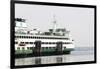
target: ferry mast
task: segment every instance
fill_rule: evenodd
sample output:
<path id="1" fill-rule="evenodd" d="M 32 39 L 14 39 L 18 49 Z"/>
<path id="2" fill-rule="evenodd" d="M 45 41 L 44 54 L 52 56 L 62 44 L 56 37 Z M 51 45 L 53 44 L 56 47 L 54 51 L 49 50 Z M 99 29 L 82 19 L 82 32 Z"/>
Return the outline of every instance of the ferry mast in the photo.
<path id="1" fill-rule="evenodd" d="M 56 30 L 56 26 L 57 28 L 56 24 L 57 22 L 55 16 L 56 15 L 53 15 L 53 32 L 57 31 Z"/>

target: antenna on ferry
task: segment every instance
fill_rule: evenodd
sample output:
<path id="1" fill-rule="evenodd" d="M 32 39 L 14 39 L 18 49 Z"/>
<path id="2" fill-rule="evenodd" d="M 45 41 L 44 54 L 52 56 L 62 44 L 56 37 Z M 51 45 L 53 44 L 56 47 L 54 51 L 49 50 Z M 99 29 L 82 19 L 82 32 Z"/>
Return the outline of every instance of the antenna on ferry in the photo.
<path id="1" fill-rule="evenodd" d="M 56 24 L 57 22 L 55 17 L 57 16 L 53 15 L 53 33 L 56 29 Z"/>

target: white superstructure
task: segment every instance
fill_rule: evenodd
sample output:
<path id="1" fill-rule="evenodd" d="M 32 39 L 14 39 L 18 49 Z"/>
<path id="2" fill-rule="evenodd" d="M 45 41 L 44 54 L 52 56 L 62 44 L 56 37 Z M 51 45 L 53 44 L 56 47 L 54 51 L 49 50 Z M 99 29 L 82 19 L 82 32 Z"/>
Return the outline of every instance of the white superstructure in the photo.
<path id="1" fill-rule="evenodd" d="M 67 49 L 74 49 L 73 39 L 70 37 L 70 31 L 68 31 L 64 28 L 56 28 L 56 21 L 54 21 L 55 27 L 54 25 L 53 29 L 49 29 L 48 31 L 44 32 L 42 32 L 36 29 L 30 30 L 27 28 L 27 24 L 25 23 L 25 19 L 17 18 L 15 20 L 15 26 L 16 24 L 15 29 L 15 48 L 16 52 L 18 50 L 29 50 L 30 49 L 31 50 L 34 46 L 35 48 L 35 46 L 34 42 L 37 41 L 41 41 L 42 45 L 41 43 L 41 48 L 44 48 L 42 49 L 47 48 L 45 49 L 51 48 L 55 48 L 56 47 L 56 43 L 58 42 L 62 42 L 63 44 L 62 50 Z"/>

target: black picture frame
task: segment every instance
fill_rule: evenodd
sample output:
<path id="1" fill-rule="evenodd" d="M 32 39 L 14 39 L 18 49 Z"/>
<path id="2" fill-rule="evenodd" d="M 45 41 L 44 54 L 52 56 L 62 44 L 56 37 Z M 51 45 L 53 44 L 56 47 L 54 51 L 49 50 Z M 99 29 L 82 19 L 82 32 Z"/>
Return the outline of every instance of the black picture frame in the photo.
<path id="1" fill-rule="evenodd" d="M 67 65 L 72 65 L 81 64 L 85 64 L 96 63 L 97 61 L 96 53 L 97 55 L 96 50 L 97 52 L 97 48 L 96 44 L 97 46 L 96 41 L 97 43 L 96 38 L 96 25 L 97 19 L 96 21 L 97 17 L 96 14 L 97 16 L 96 11 L 96 6 L 94 5 L 86 5 L 76 4 L 72 4 L 58 3 L 43 2 L 26 1 L 23 1 L 11 0 L 10 6 L 11 4 L 10 9 L 11 9 L 10 14 L 11 14 L 10 21 L 11 21 L 10 25 L 11 23 L 10 34 L 11 32 L 10 37 L 11 41 L 10 50 L 11 57 L 10 58 L 11 61 L 10 66 L 12 69 L 15 68 L 24 68 L 33 67 L 37 67 L 52 66 Z M 21 4 L 30 4 L 43 5 L 56 6 L 67 7 L 65 6 L 73 7 L 88 8 L 94 8 L 94 61 L 87 61 L 79 62 L 65 63 L 50 64 L 46 64 L 34 65 L 29 65 L 15 66 L 15 56 L 14 51 L 15 53 L 14 47 L 15 49 L 14 45 L 15 35 L 14 37 L 15 30 L 14 26 L 15 27 L 14 21 L 15 15 L 15 5 L 16 3 Z"/>

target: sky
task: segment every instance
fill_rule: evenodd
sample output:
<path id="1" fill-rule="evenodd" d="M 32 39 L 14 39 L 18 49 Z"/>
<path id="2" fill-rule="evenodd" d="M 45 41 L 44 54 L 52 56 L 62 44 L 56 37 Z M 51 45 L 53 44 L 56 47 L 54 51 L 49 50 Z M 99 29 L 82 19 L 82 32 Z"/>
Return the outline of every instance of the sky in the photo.
<path id="1" fill-rule="evenodd" d="M 37 5 L 21 4 L 15 4 L 15 18 L 21 18 L 26 19 L 26 24 L 27 22 L 28 29 L 34 29 L 34 28 L 38 29 L 42 31 L 47 31 L 47 29 L 52 28 L 53 24 L 54 17 L 53 17 L 55 14 L 55 18 L 57 22 L 57 28 L 67 28 L 65 29 L 70 30 L 70 33 L 75 42 L 75 46 L 78 47 L 94 47 L 94 8 L 87 8 L 71 7 L 54 6 L 42 5 Z"/>

